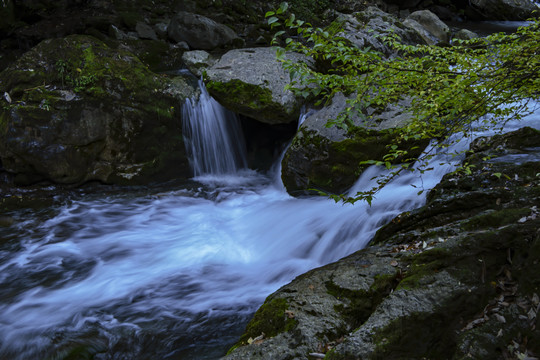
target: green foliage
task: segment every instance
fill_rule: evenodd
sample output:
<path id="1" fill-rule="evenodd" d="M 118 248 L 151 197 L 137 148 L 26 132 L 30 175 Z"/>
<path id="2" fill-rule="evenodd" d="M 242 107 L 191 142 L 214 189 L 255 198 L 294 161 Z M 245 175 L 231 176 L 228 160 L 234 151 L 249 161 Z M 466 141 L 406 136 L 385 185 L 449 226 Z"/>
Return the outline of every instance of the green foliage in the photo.
<path id="1" fill-rule="evenodd" d="M 512 119 L 519 119 L 531 110 L 527 106 L 531 99 L 540 98 L 540 60 L 538 44 L 540 40 L 540 19 L 532 20 L 529 26 L 520 28 L 513 34 L 500 33 L 465 41 L 456 41 L 452 46 L 404 45 L 396 34 L 380 38 L 395 54 L 389 58 L 381 52 L 368 48 L 357 48 L 340 34 L 341 28 L 336 22 L 327 28 L 315 27 L 296 18 L 294 14 L 287 15 L 288 4 L 283 3 L 278 10 L 266 14 L 270 26 L 276 31 L 273 42 L 277 47 L 277 56 L 290 73 L 291 83 L 288 88 L 298 96 L 313 100 L 316 105 L 326 104 L 339 92 L 353 96 L 347 109 L 336 119 L 330 120 L 326 126 L 337 126 L 348 130 L 352 124 L 352 114 L 369 121 L 390 104 L 397 104 L 399 100 L 411 100 L 411 105 L 405 109 L 411 113 L 412 119 L 408 125 L 395 130 L 397 134 L 395 143 L 388 145 L 388 154 L 380 161 L 370 160 L 358 165 L 375 164 L 392 170 L 389 175 L 378 180 L 378 185 L 367 192 L 359 193 L 354 197 L 335 196 L 336 199 L 352 202 L 362 199 L 371 202 L 375 194 L 387 183 L 403 171 L 412 169 L 409 165 L 394 165 L 395 160 L 409 156 L 400 149 L 399 143 L 412 140 L 434 139 L 437 143 L 432 152 L 411 159 L 425 164 L 439 148 L 448 146 L 449 137 L 460 132 L 464 136 L 470 135 L 476 126 L 498 127 Z M 306 55 L 315 60 L 315 68 L 305 63 L 294 63 L 284 58 L 285 51 L 295 51 Z M 471 172 L 471 166 L 463 166 L 465 172 Z"/>
<path id="2" fill-rule="evenodd" d="M 55 64 L 57 73 L 60 77 L 63 88 L 67 84 L 72 87 L 75 92 L 82 92 L 91 87 L 95 84 L 96 80 L 96 76 L 93 74 L 89 74 L 84 71 L 85 66 L 78 67 L 68 64 L 65 60 L 60 59 Z M 85 55 L 92 51 L 90 47 L 84 51 Z"/>

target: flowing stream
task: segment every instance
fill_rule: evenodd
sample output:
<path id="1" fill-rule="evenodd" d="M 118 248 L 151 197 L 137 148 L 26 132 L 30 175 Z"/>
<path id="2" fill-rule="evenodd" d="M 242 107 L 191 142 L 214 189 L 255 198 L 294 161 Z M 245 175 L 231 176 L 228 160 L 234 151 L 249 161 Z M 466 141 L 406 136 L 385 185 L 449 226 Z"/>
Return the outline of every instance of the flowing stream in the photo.
<path id="1" fill-rule="evenodd" d="M 293 198 L 286 193 L 279 179 L 279 166 L 268 173 L 259 173 L 245 168 L 245 156 L 239 127 L 223 125 L 232 118 L 204 92 L 199 101 L 188 101 L 183 109 L 192 122 L 185 125 L 196 174 L 194 181 L 166 191 L 144 189 L 115 195 L 85 195 L 66 200 L 63 205 L 36 212 L 21 212 L 13 215 L 17 220 L 15 225 L 0 232 L 5 240 L 0 243 L 0 359 L 60 359 L 79 356 L 95 355 L 94 359 L 217 359 L 238 339 L 250 317 L 268 295 L 307 270 L 335 261 L 365 246 L 378 228 L 400 213 L 423 205 L 425 193 L 417 195 L 419 190 L 432 188 L 454 165 L 440 165 L 441 156 L 432 160 L 435 170 L 423 174 L 409 173 L 390 183 L 374 201 L 371 207 L 364 204 L 344 205 L 322 197 Z M 382 170 L 372 167 L 361 176 L 350 193 L 373 186 L 372 177 Z"/>

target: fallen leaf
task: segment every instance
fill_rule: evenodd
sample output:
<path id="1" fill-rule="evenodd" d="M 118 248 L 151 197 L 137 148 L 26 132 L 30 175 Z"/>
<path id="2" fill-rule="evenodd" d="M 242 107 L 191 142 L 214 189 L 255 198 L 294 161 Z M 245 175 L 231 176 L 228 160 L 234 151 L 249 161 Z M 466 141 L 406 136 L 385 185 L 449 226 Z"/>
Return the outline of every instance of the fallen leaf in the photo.
<path id="1" fill-rule="evenodd" d="M 397 267 L 398 266 L 398 262 L 395 260 L 394 260 L 390 262 L 390 265 L 394 267 Z"/>

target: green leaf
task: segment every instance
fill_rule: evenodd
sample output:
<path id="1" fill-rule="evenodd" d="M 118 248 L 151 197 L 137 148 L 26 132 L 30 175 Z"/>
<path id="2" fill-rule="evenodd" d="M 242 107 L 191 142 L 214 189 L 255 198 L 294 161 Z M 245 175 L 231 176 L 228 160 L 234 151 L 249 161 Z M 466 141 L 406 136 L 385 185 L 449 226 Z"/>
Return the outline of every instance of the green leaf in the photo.
<path id="1" fill-rule="evenodd" d="M 269 18 L 268 18 L 267 22 L 270 26 L 271 25 L 277 22 L 278 21 L 280 20 L 277 17 L 273 16 Z"/>
<path id="2" fill-rule="evenodd" d="M 287 2 L 282 2 L 276 12 L 277 14 L 281 14 L 287 11 L 287 10 L 289 6 Z"/>

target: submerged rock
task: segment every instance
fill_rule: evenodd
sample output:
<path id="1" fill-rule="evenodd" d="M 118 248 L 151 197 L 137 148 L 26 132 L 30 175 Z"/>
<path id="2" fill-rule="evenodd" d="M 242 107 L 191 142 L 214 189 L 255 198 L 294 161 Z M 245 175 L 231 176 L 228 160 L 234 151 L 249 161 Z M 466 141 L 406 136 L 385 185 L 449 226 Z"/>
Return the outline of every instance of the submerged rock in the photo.
<path id="1" fill-rule="evenodd" d="M 537 158 L 540 147 L 540 131 L 528 127 L 509 134 L 480 139 L 472 146 L 474 152 L 467 160 L 476 166 L 471 174 L 449 174 L 429 193 L 427 205 L 417 210 L 402 214 L 378 231 L 371 246 L 335 263 L 307 272 L 269 296 L 246 329 L 246 333 L 225 359 L 310 359 L 321 357 L 326 359 L 467 358 L 483 359 L 514 358 L 526 353 L 533 357 L 540 354 L 539 308 L 540 302 L 540 208 L 540 166 Z M 259 337 L 264 321 L 281 324 L 273 333 L 249 344 L 249 338 Z M 279 301 L 282 307 L 271 307 Z"/>
<path id="2" fill-rule="evenodd" d="M 189 168 L 182 140 L 179 108 L 183 100 L 194 93 L 194 88 L 181 78 L 172 79 L 152 73 L 131 53 L 124 50 L 113 50 L 95 38 L 79 35 L 73 35 L 65 38 L 46 40 L 27 53 L 0 74 L 0 90 L 10 95 L 12 103 L 4 103 L 0 111 L 0 159 L 5 170 L 16 175 L 15 183 L 28 184 L 43 180 L 67 184 L 76 184 L 94 180 L 110 183 L 140 183 L 177 176 L 189 176 Z"/>
<path id="3" fill-rule="evenodd" d="M 276 52 L 274 48 L 249 48 L 231 50 L 222 56 L 220 60 L 207 70 L 205 79 L 206 85 L 211 95 L 227 108 L 233 111 L 265 123 L 273 124 L 288 123 L 298 120 L 302 103 L 292 92 L 284 89 L 290 82 L 289 74 L 283 69 L 276 57 Z M 299 54 L 288 53 L 286 57 L 295 61 L 310 61 Z"/>

